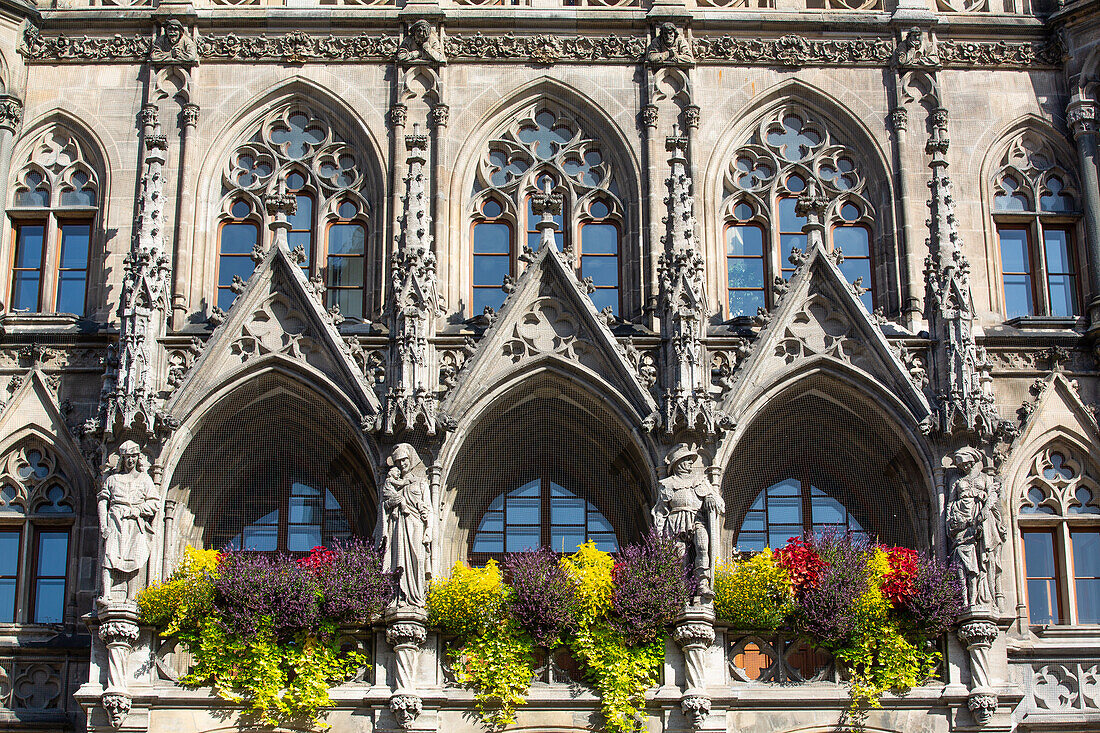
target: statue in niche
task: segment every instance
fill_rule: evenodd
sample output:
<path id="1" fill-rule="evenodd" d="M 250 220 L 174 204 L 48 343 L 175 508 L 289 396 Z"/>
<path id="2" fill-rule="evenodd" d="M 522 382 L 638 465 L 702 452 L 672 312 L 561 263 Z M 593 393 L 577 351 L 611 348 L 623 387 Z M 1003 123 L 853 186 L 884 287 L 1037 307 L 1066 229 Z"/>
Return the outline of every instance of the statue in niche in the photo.
<path id="1" fill-rule="evenodd" d="M 157 63 L 198 63 L 197 45 L 184 26 L 178 19 L 170 18 L 161 25 L 160 32 L 154 42 L 150 54 L 150 61 Z"/>
<path id="2" fill-rule="evenodd" d="M 396 446 L 387 460 L 388 472 L 381 489 L 378 533 L 384 543 L 384 571 L 399 570 L 396 606 L 421 607 L 426 606 L 428 577 L 430 570 L 435 517 L 426 470 L 415 449 L 406 442 Z"/>
<path id="3" fill-rule="evenodd" d="M 695 61 L 691 48 L 687 41 L 683 32 L 674 24 L 670 22 L 663 22 L 657 29 L 655 36 L 648 49 L 646 58 L 648 63 L 655 65 L 693 65 Z"/>
<path id="4" fill-rule="evenodd" d="M 717 561 L 719 538 L 719 516 L 726 512 L 720 491 L 706 476 L 698 452 L 682 442 L 672 450 L 666 460 L 669 475 L 660 481 L 658 502 L 653 511 L 655 526 L 658 533 L 673 537 L 680 542 L 686 563 L 692 570 L 697 586 L 696 595 L 706 602 L 713 600 L 713 569 Z"/>
<path id="5" fill-rule="evenodd" d="M 410 24 L 408 36 L 397 52 L 398 61 L 414 63 L 416 62 L 446 64 L 447 60 L 443 46 L 436 29 L 429 21 L 422 19 Z"/>
<path id="6" fill-rule="evenodd" d="M 951 545 L 951 562 L 964 590 L 966 604 L 970 606 L 996 606 L 1001 568 L 1000 550 L 1008 535 L 1007 526 L 1001 509 L 1001 492 L 998 479 L 984 471 L 984 459 L 981 452 L 971 447 L 964 447 L 956 452 L 946 465 L 959 471 L 952 486 L 947 511 L 946 523 Z"/>
<path id="7" fill-rule="evenodd" d="M 913 27 L 904 33 L 898 45 L 897 56 L 897 64 L 902 67 L 926 67 L 939 65 L 938 51 L 933 40 L 926 41 L 923 33 L 919 28 Z"/>
<path id="8" fill-rule="evenodd" d="M 152 537 L 160 504 L 160 496 L 154 483 L 148 474 L 140 448 L 134 441 L 126 441 L 118 449 L 118 464 L 115 472 L 107 477 L 97 495 L 100 533 L 104 544 L 102 576 L 102 601 L 112 601 L 112 592 L 119 587 L 124 587 L 126 599 L 132 598 L 137 589 L 134 585 L 138 573 L 148 562 Z"/>

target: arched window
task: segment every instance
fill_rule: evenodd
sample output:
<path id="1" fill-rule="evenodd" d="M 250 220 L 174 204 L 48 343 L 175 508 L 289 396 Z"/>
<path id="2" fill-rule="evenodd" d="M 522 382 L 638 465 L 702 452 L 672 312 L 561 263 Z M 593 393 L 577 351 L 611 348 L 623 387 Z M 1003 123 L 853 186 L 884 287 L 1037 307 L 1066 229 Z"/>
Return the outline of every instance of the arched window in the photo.
<path id="1" fill-rule="evenodd" d="M 536 225 L 541 218 L 533 209 L 533 195 L 548 192 L 562 196 L 562 213 L 553 215 L 555 246 L 566 254 L 582 278 L 591 278 L 596 289 L 592 296 L 597 308 L 619 314 L 624 212 L 611 164 L 601 144 L 588 133 L 577 116 L 556 106 L 540 102 L 519 114 L 492 138 L 477 167 L 472 200 L 472 271 L 470 300 L 472 314 L 477 315 L 487 307 L 498 309 L 505 297 L 502 282 L 504 276 L 516 277 L 520 266 L 518 258 L 525 246 L 537 250 L 542 235 Z"/>
<path id="2" fill-rule="evenodd" d="M 56 454 L 42 443 L 30 441 L 7 453 L 0 464 L 0 623 L 60 623 L 64 621 L 69 573 L 69 546 L 75 508 L 69 479 L 60 467 Z"/>
<path id="3" fill-rule="evenodd" d="M 817 191 L 831 199 L 826 217 L 827 247 L 842 250 L 844 257 L 840 268 L 845 277 L 867 289 L 860 298 L 869 312 L 875 307 L 875 263 L 873 257 L 875 211 L 867 193 L 857 154 L 832 134 L 823 121 L 806 109 L 788 104 L 761 121 L 749 142 L 737 150 L 725 174 L 723 194 L 724 229 L 727 263 L 727 304 L 730 317 L 753 316 L 759 308 L 770 308 L 774 303 L 771 285 L 777 276 L 788 280 L 795 270 L 789 259 L 792 249 L 806 250 L 807 239 L 802 229 L 807 220 L 796 211 L 798 198 L 813 180 Z"/>
<path id="4" fill-rule="evenodd" d="M 251 137 L 232 152 L 223 174 L 222 214 L 219 219 L 218 306 L 227 310 L 235 296 L 232 287 L 234 275 L 246 280 L 253 270 L 252 251 L 269 241 L 263 197 L 282 188 L 295 197 L 296 211 L 289 218 L 288 245 L 303 257 L 302 269 L 307 278 L 322 278 L 326 284 L 326 308 L 338 307 L 345 318 L 362 321 L 366 312 L 366 245 L 370 213 L 362 156 L 321 114 L 300 105 L 286 105 L 268 114 Z"/>
<path id="5" fill-rule="evenodd" d="M 1055 445 L 1042 450 L 1035 458 L 1024 489 L 1018 517 L 1024 560 L 1029 617 L 1032 624 L 1100 624 L 1100 487 L 1078 454 L 1067 446 Z"/>
<path id="6" fill-rule="evenodd" d="M 1013 139 L 1001 160 L 992 180 L 993 211 L 1002 279 L 1005 313 L 1008 319 L 1029 316 L 1071 318 L 1080 314 L 1079 265 L 1075 236 L 1080 216 L 1076 181 L 1070 169 L 1059 164 L 1053 147 L 1037 134 L 1025 132 Z"/>
<path id="7" fill-rule="evenodd" d="M 279 551 L 294 552 L 307 552 L 316 546 L 329 546 L 335 541 L 346 539 L 351 536 L 351 529 L 336 499 L 330 491 L 317 489 L 300 482 L 294 482 L 279 500 L 279 506 L 246 526 L 226 544 L 229 549 L 269 552 Z"/>
<path id="8" fill-rule="evenodd" d="M 470 546 L 471 559 L 482 560 L 508 552 L 529 551 L 546 545 L 558 552 L 569 553 L 588 540 L 592 540 L 602 550 L 613 552 L 619 550 L 616 535 L 610 523 L 594 505 L 546 478 L 531 481 L 512 491 L 497 496 L 490 504 L 482 518 Z"/>
<path id="9" fill-rule="evenodd" d="M 760 551 L 767 547 L 778 548 L 784 546 L 790 538 L 833 532 L 851 537 L 865 537 L 866 533 L 859 523 L 843 504 L 816 487 L 794 479 L 788 479 L 763 489 L 749 508 L 736 539 L 737 549 L 743 551 Z"/>
<path id="10" fill-rule="evenodd" d="M 12 235 L 12 248 L 8 310 L 14 312 L 68 313 L 83 316 L 88 312 L 88 275 L 92 246 L 101 197 L 100 177 L 83 144 L 71 132 L 55 126 L 41 135 L 31 147 L 26 161 L 16 173 L 9 213 Z"/>

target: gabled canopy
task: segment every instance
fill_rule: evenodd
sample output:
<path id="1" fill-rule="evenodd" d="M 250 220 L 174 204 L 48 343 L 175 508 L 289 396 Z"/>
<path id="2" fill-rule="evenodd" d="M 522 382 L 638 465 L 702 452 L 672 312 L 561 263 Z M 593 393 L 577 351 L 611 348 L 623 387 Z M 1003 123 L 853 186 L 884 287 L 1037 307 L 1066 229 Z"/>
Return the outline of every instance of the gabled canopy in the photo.
<path id="1" fill-rule="evenodd" d="M 896 396 L 912 414 L 914 424 L 931 413 L 927 398 L 911 379 L 907 369 L 891 349 L 880 328 L 872 320 L 853 290 L 827 252 L 819 245 L 814 245 L 790 281 L 787 292 L 754 345 L 752 354 L 741 368 L 737 381 L 724 406 L 730 414 L 740 414 L 764 391 L 787 380 L 792 373 L 810 371 L 815 364 L 832 362 L 877 383 Z"/>
<path id="2" fill-rule="evenodd" d="M 509 295 L 496 318 L 461 371 L 456 386 L 447 394 L 442 409 L 450 415 L 462 415 L 484 394 L 515 373 L 548 362 L 555 362 L 579 371 L 616 391 L 630 407 L 639 423 L 657 410 L 657 405 L 591 300 L 584 291 L 573 270 L 553 247 L 543 246 L 517 280 L 515 290 Z"/>
<path id="3" fill-rule="evenodd" d="M 379 398 L 368 385 L 345 343 L 297 264 L 283 246 L 273 245 L 230 309 L 223 324 L 212 334 L 202 354 L 168 403 L 169 412 L 182 420 L 210 393 L 235 373 L 264 360 L 280 359 L 298 364 L 307 373 L 313 373 L 321 383 L 329 382 L 341 390 L 363 415 L 373 415 L 379 411 Z"/>

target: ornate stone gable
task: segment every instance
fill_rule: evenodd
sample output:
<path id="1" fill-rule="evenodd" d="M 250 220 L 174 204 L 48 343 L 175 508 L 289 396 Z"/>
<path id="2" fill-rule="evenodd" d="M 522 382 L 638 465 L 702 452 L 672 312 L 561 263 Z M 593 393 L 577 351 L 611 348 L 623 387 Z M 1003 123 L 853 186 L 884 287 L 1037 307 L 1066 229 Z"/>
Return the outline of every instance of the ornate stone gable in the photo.
<path id="1" fill-rule="evenodd" d="M 510 375 L 546 360 L 563 362 L 591 373 L 617 390 L 633 408 L 638 420 L 645 420 L 657 411 L 657 405 L 622 348 L 584 290 L 585 286 L 553 247 L 543 246 L 517 279 L 514 291 L 509 295 L 494 321 L 463 366 L 442 407 L 447 415 L 460 416 L 479 396 Z"/>
<path id="2" fill-rule="evenodd" d="M 365 416 L 377 414 L 379 407 L 378 397 L 365 381 L 346 344 L 301 271 L 284 247 L 276 245 L 271 247 L 228 312 L 224 321 L 209 339 L 203 352 L 172 397 L 166 409 L 178 418 L 186 416 L 209 392 L 237 371 L 265 359 L 280 358 L 298 362 L 322 375 L 339 387 L 359 408 Z"/>
<path id="3" fill-rule="evenodd" d="M 31 370 L 22 378 L 22 382 L 0 412 L 0 436 L 11 436 L 29 427 L 38 428 L 45 436 L 51 436 L 54 447 L 76 460 L 83 455 L 79 442 L 68 427 L 53 390 L 49 385 L 47 376 L 40 370 L 36 368 Z M 95 475 L 90 466 L 83 464 L 88 471 L 88 477 Z"/>
<path id="4" fill-rule="evenodd" d="M 930 407 L 924 394 L 913 384 L 908 370 L 890 347 L 880 328 L 874 323 L 828 253 L 819 245 L 814 245 L 794 275 L 767 326 L 760 334 L 749 357 L 742 366 L 733 389 L 723 406 L 732 414 L 738 414 L 762 390 L 785 379 L 791 372 L 804 371 L 813 364 L 824 361 L 838 362 L 863 373 L 896 395 L 908 407 L 915 421 L 921 421 L 930 414 Z"/>
<path id="5" fill-rule="evenodd" d="M 1013 442 L 1005 458 L 1005 476 L 1011 473 L 1010 465 L 1015 465 L 1018 460 L 1028 461 L 1032 458 L 1029 454 L 1047 435 L 1062 434 L 1072 436 L 1086 445 L 1100 445 L 1100 430 L 1095 413 L 1080 397 L 1076 381 L 1068 379 L 1064 373 L 1056 371 L 1037 381 L 1031 390 L 1037 393 L 1034 402 L 1025 404 L 1021 411 L 1024 421 L 1019 435 Z"/>

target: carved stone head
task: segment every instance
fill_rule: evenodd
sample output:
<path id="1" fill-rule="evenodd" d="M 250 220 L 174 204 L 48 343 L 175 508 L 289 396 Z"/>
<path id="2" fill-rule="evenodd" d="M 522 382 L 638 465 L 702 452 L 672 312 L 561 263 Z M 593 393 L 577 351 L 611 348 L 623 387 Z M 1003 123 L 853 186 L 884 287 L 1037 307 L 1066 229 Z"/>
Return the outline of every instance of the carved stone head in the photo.
<path id="1" fill-rule="evenodd" d="M 426 20 L 421 19 L 414 22 L 410 27 L 410 34 L 415 41 L 420 44 L 426 43 L 431 36 L 432 28 L 431 24 Z"/>
<path id="2" fill-rule="evenodd" d="M 140 467 L 141 450 L 137 443 L 131 440 L 127 440 L 119 446 L 118 452 L 119 456 L 119 468 L 128 472 Z"/>
<path id="3" fill-rule="evenodd" d="M 658 33 L 659 40 L 664 47 L 670 50 L 674 48 L 678 37 L 679 32 L 676 26 L 671 22 L 664 22 L 659 26 Z"/>
<path id="4" fill-rule="evenodd" d="M 699 457 L 699 453 L 684 442 L 675 446 L 668 456 L 667 463 L 670 476 L 671 475 L 687 476 L 694 472 L 697 468 Z"/>
<path id="5" fill-rule="evenodd" d="M 955 452 L 952 458 L 953 466 L 962 473 L 969 473 L 972 468 L 983 461 L 982 455 L 977 449 L 968 446 L 962 448 Z"/>

